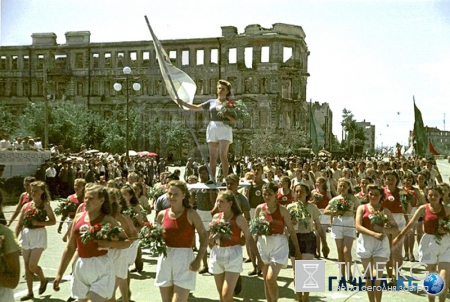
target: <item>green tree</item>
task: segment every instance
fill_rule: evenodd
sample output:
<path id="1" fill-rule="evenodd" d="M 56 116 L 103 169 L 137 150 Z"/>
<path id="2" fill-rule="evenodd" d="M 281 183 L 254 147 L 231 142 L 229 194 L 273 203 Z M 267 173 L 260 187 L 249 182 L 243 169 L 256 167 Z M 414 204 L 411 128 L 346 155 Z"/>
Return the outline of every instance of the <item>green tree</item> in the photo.
<path id="1" fill-rule="evenodd" d="M 253 134 L 249 140 L 249 145 L 252 155 L 257 156 L 272 155 L 276 154 L 281 155 L 286 155 L 298 152 L 299 148 L 306 146 L 309 139 L 305 134 L 297 130 L 287 130 L 272 128 L 261 128 L 253 130 Z"/>
<path id="2" fill-rule="evenodd" d="M 345 151 L 346 149 L 348 154 L 352 154 L 357 153 L 362 154 L 363 150 L 366 139 L 365 133 L 363 128 L 357 124 L 353 114 L 351 111 L 344 108 L 342 116 L 343 119 L 341 123 L 345 135 L 342 139 L 341 146 Z"/>

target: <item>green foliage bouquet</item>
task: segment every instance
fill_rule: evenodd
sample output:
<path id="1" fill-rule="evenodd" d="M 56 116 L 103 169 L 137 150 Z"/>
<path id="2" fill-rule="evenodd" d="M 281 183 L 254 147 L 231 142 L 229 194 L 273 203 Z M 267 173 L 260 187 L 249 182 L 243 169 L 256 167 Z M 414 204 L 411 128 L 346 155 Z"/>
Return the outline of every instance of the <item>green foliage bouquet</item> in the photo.
<path id="1" fill-rule="evenodd" d="M 209 224 L 209 231 L 213 233 L 215 235 L 220 235 L 225 238 L 229 238 L 232 234 L 230 223 L 225 221 L 223 218 L 213 218 L 212 222 L 210 223 Z"/>
<path id="2" fill-rule="evenodd" d="M 148 190 L 148 198 L 156 201 L 159 197 L 166 193 L 166 189 L 165 189 L 161 187 L 153 187 Z"/>
<path id="3" fill-rule="evenodd" d="M 265 218 L 264 212 L 262 212 L 262 214 L 258 217 L 250 220 L 249 225 L 249 230 L 252 235 L 260 235 L 258 236 L 265 235 L 270 235 L 270 225 L 269 221 Z"/>
<path id="4" fill-rule="evenodd" d="M 146 248 L 150 249 L 151 253 L 155 255 L 163 254 L 165 258 L 167 255 L 167 247 L 164 240 L 163 235 L 164 230 L 161 225 L 156 225 L 149 222 L 145 222 L 143 227 L 140 232 L 141 239 L 140 240 L 140 245 L 142 248 Z"/>
<path id="5" fill-rule="evenodd" d="M 438 221 L 438 226 L 435 233 L 436 241 L 439 245 L 441 243 L 442 237 L 450 232 L 450 219 L 446 218 L 440 218 Z"/>
<path id="6" fill-rule="evenodd" d="M 119 236 L 123 231 L 122 227 L 116 226 L 113 227 L 111 223 L 98 223 L 92 226 L 88 226 L 84 229 L 80 228 L 81 240 L 84 245 L 90 240 L 105 240 L 107 241 L 120 240 Z"/>
<path id="7" fill-rule="evenodd" d="M 334 199 L 330 204 L 330 210 L 335 211 L 341 211 L 345 212 L 351 210 L 353 206 L 353 202 L 352 197 L 351 195 L 347 195 L 349 196 L 342 197 L 338 199 Z"/>
<path id="8" fill-rule="evenodd" d="M 295 222 L 297 226 L 297 223 L 303 223 L 305 228 L 309 227 L 308 226 L 309 220 L 311 217 L 307 209 L 307 208 L 303 202 L 295 202 L 290 204 L 286 207 L 290 215 L 292 221 L 296 221 Z"/>
<path id="9" fill-rule="evenodd" d="M 67 217 L 72 213 L 74 214 L 76 211 L 79 205 L 67 199 L 59 199 L 59 202 L 57 206 L 54 211 L 54 214 L 57 215 L 62 215 L 62 217 Z"/>
<path id="10" fill-rule="evenodd" d="M 42 209 L 36 208 L 34 204 L 33 203 L 26 211 L 23 220 L 23 224 L 28 228 L 34 228 L 33 224 L 33 220 L 40 221 L 45 221 L 46 219 L 47 214 L 45 209 Z"/>
<path id="11" fill-rule="evenodd" d="M 385 226 L 385 224 L 389 221 L 386 214 L 385 215 L 384 211 L 375 211 L 375 212 L 370 214 L 369 217 L 371 225 Z"/>
<path id="12" fill-rule="evenodd" d="M 231 100 L 227 100 L 223 105 L 219 111 L 217 115 L 218 115 L 218 117 L 222 118 L 224 123 L 229 125 L 231 126 L 235 123 L 228 119 L 228 115 L 236 119 L 237 120 L 243 120 L 249 118 L 250 116 L 247 109 L 246 105 L 244 104 L 242 100 L 235 101 Z"/>

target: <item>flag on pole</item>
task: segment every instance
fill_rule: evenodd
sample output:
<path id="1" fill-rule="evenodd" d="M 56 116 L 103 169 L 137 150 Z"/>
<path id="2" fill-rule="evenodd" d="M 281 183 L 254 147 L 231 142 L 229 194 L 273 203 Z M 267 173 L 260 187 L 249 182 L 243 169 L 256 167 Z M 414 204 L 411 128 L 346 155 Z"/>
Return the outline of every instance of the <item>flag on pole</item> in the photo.
<path id="1" fill-rule="evenodd" d="M 315 115 L 313 111 L 312 106 L 310 106 L 310 132 L 312 147 L 312 149 L 315 155 L 318 155 L 319 151 L 319 148 L 323 146 L 324 144 L 324 132 L 322 128 L 317 121 L 315 117 Z"/>
<path id="2" fill-rule="evenodd" d="M 434 155 L 440 155 L 440 153 L 436 151 L 433 145 L 432 144 L 431 140 L 429 141 L 429 145 L 428 149 L 429 153 L 433 154 Z"/>
<path id="3" fill-rule="evenodd" d="M 145 17 L 148 26 L 152 37 L 157 59 L 168 93 L 172 99 L 178 104 L 177 99 L 181 99 L 185 102 L 192 104 L 193 102 L 196 91 L 196 85 L 194 81 L 184 72 L 172 65 L 169 57 L 163 48 L 161 44 L 155 35 L 148 21 L 147 17 Z"/>
<path id="4" fill-rule="evenodd" d="M 422 157 L 426 155 L 427 147 L 427 142 L 428 142 L 423 122 L 421 112 L 416 105 L 415 102 L 414 96 L 413 95 L 414 107 L 415 120 L 414 125 L 414 131 L 415 149 L 416 155 L 422 156 Z"/>

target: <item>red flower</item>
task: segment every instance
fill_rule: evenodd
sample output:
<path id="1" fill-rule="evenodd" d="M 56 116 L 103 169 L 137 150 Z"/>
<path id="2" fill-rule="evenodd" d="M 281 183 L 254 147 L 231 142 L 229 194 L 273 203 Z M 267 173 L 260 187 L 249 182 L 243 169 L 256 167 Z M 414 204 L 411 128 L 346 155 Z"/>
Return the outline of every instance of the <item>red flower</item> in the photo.
<path id="1" fill-rule="evenodd" d="M 98 232 L 101 228 L 102 226 L 99 222 L 97 225 L 96 223 L 93 227 L 94 232 Z"/>
<path id="2" fill-rule="evenodd" d="M 226 106 L 230 107 L 234 107 L 234 101 L 227 101 L 226 104 Z"/>

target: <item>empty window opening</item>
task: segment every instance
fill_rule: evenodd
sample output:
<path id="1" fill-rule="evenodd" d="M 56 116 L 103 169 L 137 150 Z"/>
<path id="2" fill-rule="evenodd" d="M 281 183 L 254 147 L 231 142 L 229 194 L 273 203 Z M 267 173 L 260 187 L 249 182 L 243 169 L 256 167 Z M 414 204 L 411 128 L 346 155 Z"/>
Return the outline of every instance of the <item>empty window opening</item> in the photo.
<path id="1" fill-rule="evenodd" d="M 6 70 L 6 63 L 7 61 L 6 56 L 1 56 L 0 59 L 0 69 L 4 70 L 5 68 Z"/>
<path id="2" fill-rule="evenodd" d="M 218 64 L 218 49 L 214 49 L 216 48 L 212 49 L 211 50 L 211 60 L 210 58 L 211 62 L 210 63 L 214 64 Z"/>
<path id="3" fill-rule="evenodd" d="M 38 55 L 38 58 L 36 68 L 39 69 L 43 69 L 44 63 L 45 58 L 44 55 Z"/>
<path id="4" fill-rule="evenodd" d="M 284 63 L 289 60 L 292 56 L 292 47 L 283 47 L 283 63 Z"/>
<path id="5" fill-rule="evenodd" d="M 27 55 L 23 56 L 23 68 L 24 70 L 28 70 L 29 68 L 29 57 L 30 56 Z"/>
<path id="6" fill-rule="evenodd" d="M 130 59 L 130 65 L 133 67 L 137 66 L 137 52 L 133 51 L 129 53 Z"/>
<path id="7" fill-rule="evenodd" d="M 235 48 L 231 48 L 229 49 L 228 62 L 230 64 L 235 64 L 237 61 L 237 49 Z"/>
<path id="8" fill-rule="evenodd" d="M 14 55 L 12 56 L 12 60 L 11 69 L 13 70 L 17 70 L 18 68 L 18 56 Z"/>
<path id="9" fill-rule="evenodd" d="M 110 68 L 111 66 L 111 53 L 107 52 L 109 53 L 105 53 L 105 66 L 106 68 Z"/>
<path id="10" fill-rule="evenodd" d="M 253 48 L 251 47 L 246 47 L 244 50 L 244 54 L 245 66 L 248 68 L 253 68 Z"/>
<path id="11" fill-rule="evenodd" d="M 61 69 L 65 68 L 66 65 L 67 55 L 55 55 L 55 67 Z"/>
<path id="12" fill-rule="evenodd" d="M 270 47 L 268 46 L 263 46 L 261 49 L 261 63 L 265 63 L 269 62 L 270 51 Z"/>
<path id="13" fill-rule="evenodd" d="M 121 68 L 125 66 L 124 63 L 125 65 L 124 58 L 124 52 L 118 52 L 117 55 L 117 67 Z"/>
<path id="14" fill-rule="evenodd" d="M 196 65 L 204 65 L 204 50 L 197 50 L 196 53 Z"/>
<path id="15" fill-rule="evenodd" d="M 99 54 L 97 53 L 93 53 L 92 57 L 93 61 L 93 68 L 98 68 L 99 66 Z"/>
<path id="16" fill-rule="evenodd" d="M 149 66 L 150 53 L 148 51 L 144 51 L 146 52 L 143 52 L 143 62 L 145 66 Z"/>
<path id="17" fill-rule="evenodd" d="M 182 65 L 189 65 L 189 50 L 183 50 L 182 53 Z"/>

